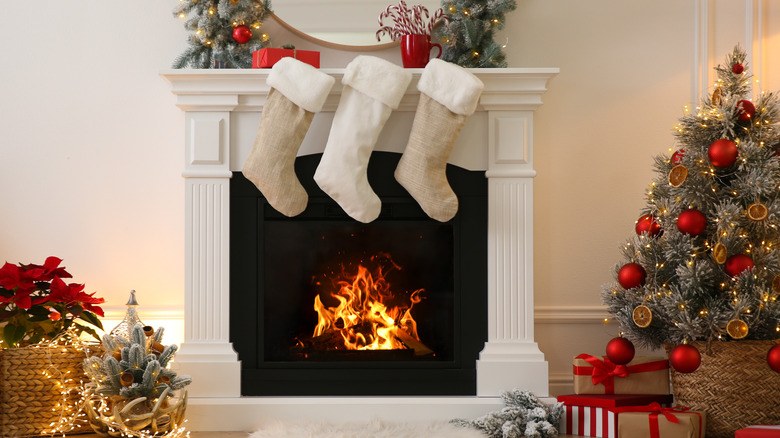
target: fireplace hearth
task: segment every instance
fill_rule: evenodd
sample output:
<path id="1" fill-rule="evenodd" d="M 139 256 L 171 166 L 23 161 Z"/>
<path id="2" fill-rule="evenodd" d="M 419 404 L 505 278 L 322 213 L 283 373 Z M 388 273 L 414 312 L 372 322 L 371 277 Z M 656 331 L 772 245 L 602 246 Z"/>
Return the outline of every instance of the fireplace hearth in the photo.
<path id="1" fill-rule="evenodd" d="M 309 194 L 309 205 L 303 213 L 291 219 L 275 211 L 256 188 L 237 171 L 231 179 L 231 340 L 242 364 L 241 394 L 246 396 L 269 395 L 476 395 L 476 361 L 487 337 L 487 243 L 483 236 L 487 231 L 487 182 L 484 173 L 448 166 L 448 179 L 460 200 L 459 214 L 446 224 L 430 219 L 392 176 L 401 154 L 375 151 L 368 165 L 369 182 L 384 204 L 379 218 L 367 225 L 353 220 L 316 185 L 312 178 L 321 155 L 300 156 L 296 161 L 296 173 Z M 374 301 L 385 300 L 381 307 L 396 310 L 399 321 L 380 321 L 378 331 L 389 332 L 388 341 L 395 341 L 393 348 L 347 349 L 344 338 L 357 345 L 379 344 L 369 322 L 357 321 L 348 328 L 346 321 L 370 315 L 376 311 L 355 312 L 355 308 L 365 308 L 373 290 Z M 339 307 L 339 298 L 354 294 L 349 316 L 332 317 L 333 321 L 320 323 L 323 315 Z M 319 324 L 331 329 L 314 336 Z"/>
<path id="2" fill-rule="evenodd" d="M 480 174 L 487 179 L 487 208 L 479 213 L 487 216 L 487 232 L 472 233 L 486 245 L 486 256 L 478 263 L 486 267 L 486 316 L 477 355 L 466 359 L 454 349 L 452 358 L 475 366 L 476 392 L 470 382 L 467 395 L 388 395 L 306 395 L 242 396 L 248 368 L 262 380 L 273 364 L 257 369 L 259 350 L 255 341 L 253 353 L 234 343 L 236 331 L 257 331 L 259 301 L 257 285 L 241 285 L 231 282 L 231 272 L 237 269 L 257 270 L 257 261 L 236 258 L 231 240 L 233 178 L 250 150 L 269 89 L 265 82 L 269 70 L 170 70 L 161 75 L 171 83 L 177 106 L 184 110 L 185 244 L 185 335 L 174 366 L 193 377 L 188 408 L 189 428 L 196 430 L 252 430 L 269 418 L 340 421 L 355 418 L 403 418 L 409 421 L 475 417 L 502 408 L 499 392 L 514 389 L 528 390 L 543 398 L 548 394 L 548 366 L 534 339 L 533 271 L 533 117 L 549 82 L 558 69 L 472 69 L 485 85 L 476 112 L 465 122 L 448 163 Z M 419 98 L 416 86 L 422 70 L 412 69 L 413 79 L 399 107 L 391 114 L 373 152 L 403 153 Z M 299 159 L 322 154 L 340 94 L 343 69 L 320 69 L 337 79 L 321 113 L 316 115 L 299 152 Z M 247 316 L 234 314 L 231 305 L 242 294 L 254 296 L 246 307 L 255 313 Z M 410 367 L 440 366 L 442 362 L 426 360 L 400 361 Z M 351 377 L 357 372 L 337 360 L 329 367 Z M 400 214 L 404 209 L 387 199 L 382 214 Z M 310 366 L 307 361 L 287 362 L 277 372 Z M 326 214 L 338 216 L 340 208 L 322 208 Z M 328 377 L 310 375 L 311 382 L 320 382 Z M 414 264 L 398 262 L 405 269 L 413 269 Z M 463 287 L 460 295 L 467 296 L 470 288 Z M 454 276 L 463 270 L 453 266 Z M 436 373 L 448 373 L 452 370 L 439 369 Z M 287 381 L 299 379 L 293 373 Z M 458 336 L 456 321 L 452 332 Z M 442 394 L 437 389 L 428 394 Z"/>

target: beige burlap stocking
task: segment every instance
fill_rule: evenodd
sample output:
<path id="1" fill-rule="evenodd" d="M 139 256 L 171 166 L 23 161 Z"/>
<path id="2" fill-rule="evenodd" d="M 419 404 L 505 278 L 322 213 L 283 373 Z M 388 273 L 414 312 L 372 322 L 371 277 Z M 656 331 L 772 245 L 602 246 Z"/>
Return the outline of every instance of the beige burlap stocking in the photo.
<path id="1" fill-rule="evenodd" d="M 418 203 L 429 217 L 442 222 L 448 221 L 456 215 L 458 208 L 458 198 L 449 185 L 446 175 L 446 165 L 455 142 L 467 118 L 474 112 L 484 85 L 476 76 L 459 66 L 437 59 L 432 59 L 425 68 L 417 87 L 421 94 L 407 146 L 395 171 L 395 178 L 410 194 Z"/>
<path id="2" fill-rule="evenodd" d="M 288 57 L 282 59 L 274 65 L 266 83 L 271 87 L 263 109 L 257 135 L 251 151 L 245 161 L 242 170 L 245 177 L 254 183 L 273 208 L 287 216 L 299 215 L 307 206 L 308 196 L 295 174 L 294 163 L 299 148 L 310 126 L 315 113 L 320 111 L 335 81 L 333 77 L 293 58 Z"/>

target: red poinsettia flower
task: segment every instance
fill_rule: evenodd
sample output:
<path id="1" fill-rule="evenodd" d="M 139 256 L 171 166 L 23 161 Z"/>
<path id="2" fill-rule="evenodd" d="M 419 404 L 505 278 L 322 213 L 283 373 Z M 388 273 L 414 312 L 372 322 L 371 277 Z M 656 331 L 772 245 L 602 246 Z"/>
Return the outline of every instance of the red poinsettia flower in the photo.
<path id="1" fill-rule="evenodd" d="M 46 260 L 43 265 L 38 265 L 34 264 L 24 265 L 27 269 L 43 270 L 37 274 L 40 276 L 34 280 L 38 281 L 51 281 L 54 277 L 65 278 L 72 278 L 72 275 L 67 272 L 64 267 L 59 267 L 59 264 L 63 261 L 59 257 L 50 256 Z"/>
<path id="2" fill-rule="evenodd" d="M 66 284 L 60 277 L 55 277 L 51 282 L 51 289 L 52 293 L 46 297 L 40 297 L 32 300 L 33 305 L 48 301 L 65 303 L 66 305 L 75 304 L 81 305 L 84 309 L 103 317 L 104 315 L 103 309 L 92 304 L 100 304 L 106 301 L 102 298 L 95 298 L 94 294 L 88 294 L 82 291 L 86 285 L 74 283 Z"/>
<path id="3" fill-rule="evenodd" d="M 31 291 L 18 291 L 12 296 L 7 298 L 0 295 L 0 304 L 14 303 L 18 307 L 22 309 L 29 310 L 32 305 L 32 300 L 29 295 L 34 291 L 30 290 Z"/>
<path id="4" fill-rule="evenodd" d="M 27 292 L 28 294 L 35 290 L 35 282 L 44 272 L 43 268 L 24 269 L 18 266 L 6 262 L 4 266 L 0 270 L 0 286 L 8 290 L 19 292 Z"/>
<path id="5" fill-rule="evenodd" d="M 48 318 L 53 321 L 57 321 L 61 319 L 61 313 L 57 311 L 52 308 L 50 308 L 50 314 L 49 312 Z"/>

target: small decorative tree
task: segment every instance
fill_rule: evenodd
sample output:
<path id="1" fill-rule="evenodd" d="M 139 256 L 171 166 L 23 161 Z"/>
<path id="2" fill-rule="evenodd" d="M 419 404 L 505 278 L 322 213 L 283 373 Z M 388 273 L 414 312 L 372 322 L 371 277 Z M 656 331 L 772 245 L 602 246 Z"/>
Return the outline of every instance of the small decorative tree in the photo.
<path id="1" fill-rule="evenodd" d="M 180 428 L 186 407 L 186 393 L 172 403 L 175 392 L 192 383 L 190 376 L 178 376 L 176 372 L 167 367 L 178 347 L 174 345 L 165 346 L 161 344 L 163 329 L 154 330 L 150 327 L 138 324 L 133 327 L 129 339 L 121 336 L 103 335 L 104 357 L 91 356 L 84 361 L 85 372 L 92 382 L 90 390 L 93 395 L 87 404 L 87 415 L 94 430 L 101 434 L 143 437 L 160 433 L 172 433 L 176 436 L 184 430 Z"/>
<path id="2" fill-rule="evenodd" d="M 266 0 L 182 0 L 172 14 L 185 21 L 185 28 L 193 33 L 188 38 L 188 46 L 173 64 L 173 68 L 191 67 L 196 68 L 250 68 L 252 63 L 252 52 L 264 48 L 270 37 L 261 31 L 263 21 L 270 9 L 270 2 Z"/>

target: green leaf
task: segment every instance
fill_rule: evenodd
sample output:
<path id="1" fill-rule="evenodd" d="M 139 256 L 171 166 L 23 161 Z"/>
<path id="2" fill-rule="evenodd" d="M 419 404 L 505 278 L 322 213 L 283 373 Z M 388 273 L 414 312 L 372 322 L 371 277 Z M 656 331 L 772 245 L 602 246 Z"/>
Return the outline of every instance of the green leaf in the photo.
<path id="1" fill-rule="evenodd" d="M 91 327 L 76 323 L 77 327 L 82 331 L 87 333 L 93 337 L 98 341 L 101 341 L 101 338 L 99 334 L 93 329 Z"/>
<path id="2" fill-rule="evenodd" d="M 24 327 L 11 324 L 7 324 L 4 328 L 3 333 L 4 341 L 5 345 L 13 347 L 21 341 L 25 335 L 25 331 Z"/>
<path id="3" fill-rule="evenodd" d="M 102 323 L 94 313 L 88 311 L 84 311 L 77 317 L 88 322 L 94 326 L 99 327 L 97 328 L 103 329 Z"/>

